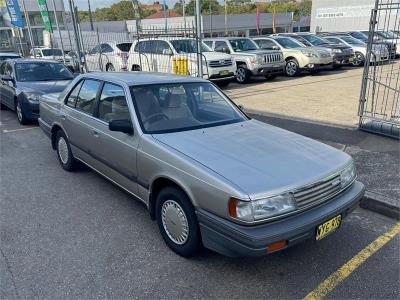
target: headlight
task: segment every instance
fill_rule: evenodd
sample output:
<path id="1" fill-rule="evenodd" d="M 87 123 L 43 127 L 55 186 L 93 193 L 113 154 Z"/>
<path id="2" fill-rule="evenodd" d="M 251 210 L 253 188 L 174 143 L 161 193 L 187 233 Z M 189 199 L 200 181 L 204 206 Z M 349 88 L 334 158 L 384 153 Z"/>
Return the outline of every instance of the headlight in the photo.
<path id="1" fill-rule="evenodd" d="M 335 53 L 342 53 L 342 50 L 340 49 L 332 49 L 332 52 Z"/>
<path id="2" fill-rule="evenodd" d="M 301 51 L 305 56 L 310 57 L 316 57 L 317 59 L 318 55 L 316 53 L 309 51 L 305 50 L 301 50 Z"/>
<path id="3" fill-rule="evenodd" d="M 255 64 L 257 64 L 258 60 L 257 62 L 257 57 L 252 57 L 249 59 L 250 63 Z"/>
<path id="4" fill-rule="evenodd" d="M 243 201 L 235 198 L 231 198 L 229 202 L 229 215 L 233 218 L 248 222 L 260 220 L 287 213 L 292 211 L 297 208 L 295 201 L 291 193 L 287 193 L 281 195 L 253 201 Z"/>
<path id="5" fill-rule="evenodd" d="M 25 93 L 26 98 L 30 101 L 37 102 L 39 101 L 40 95 L 41 94 L 33 93 Z"/>
<path id="6" fill-rule="evenodd" d="M 346 187 L 347 186 L 355 179 L 356 175 L 356 172 L 353 161 L 352 163 L 345 168 L 341 173 L 340 178 L 341 176 L 341 184 L 342 188 Z"/>

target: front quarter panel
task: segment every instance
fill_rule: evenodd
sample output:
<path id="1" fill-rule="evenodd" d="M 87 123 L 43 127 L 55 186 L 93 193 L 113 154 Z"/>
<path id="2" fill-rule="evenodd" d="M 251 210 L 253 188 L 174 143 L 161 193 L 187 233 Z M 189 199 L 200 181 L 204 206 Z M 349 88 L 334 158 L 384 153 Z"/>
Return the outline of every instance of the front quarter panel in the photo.
<path id="1" fill-rule="evenodd" d="M 241 189 L 228 181 L 228 180 L 192 159 L 157 140 L 150 135 L 143 135 L 140 147 L 138 153 L 138 177 L 140 195 L 142 199 L 148 200 L 152 185 L 158 178 L 166 178 L 176 183 L 188 196 L 195 207 L 206 210 L 224 218 L 227 218 L 228 199 L 233 196 L 249 201 L 249 196 L 240 190 Z"/>

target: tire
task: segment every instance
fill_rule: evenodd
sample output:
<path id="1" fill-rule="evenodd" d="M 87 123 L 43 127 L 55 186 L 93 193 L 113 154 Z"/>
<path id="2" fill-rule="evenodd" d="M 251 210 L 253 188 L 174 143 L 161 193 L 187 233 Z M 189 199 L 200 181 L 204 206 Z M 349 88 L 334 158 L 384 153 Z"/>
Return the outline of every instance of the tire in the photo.
<path id="1" fill-rule="evenodd" d="M 68 140 L 66 136 L 62 130 L 59 130 L 56 134 L 56 146 L 57 156 L 59 161 L 62 168 L 67 171 L 71 171 L 75 170 L 77 166 L 77 162 L 73 156 Z"/>
<path id="2" fill-rule="evenodd" d="M 242 65 L 237 66 L 236 81 L 241 84 L 246 83 L 249 81 L 250 77 L 250 73 L 246 67 Z"/>
<path id="3" fill-rule="evenodd" d="M 217 81 L 216 84 L 218 87 L 227 87 L 231 82 L 231 80 L 224 80 L 222 81 Z"/>
<path id="4" fill-rule="evenodd" d="M 131 71 L 141 71 L 141 67 L 138 65 L 132 65 Z"/>
<path id="5" fill-rule="evenodd" d="M 106 70 L 108 72 L 115 72 L 115 66 L 114 68 L 113 64 L 109 63 L 108 65 L 107 63 Z"/>
<path id="6" fill-rule="evenodd" d="M 17 118 L 19 122 L 21 125 L 25 125 L 29 123 L 30 120 L 26 117 L 26 114 L 19 100 L 16 100 L 15 103 L 15 111 L 17 115 Z"/>
<path id="7" fill-rule="evenodd" d="M 194 208 L 187 196 L 180 189 L 171 186 L 161 190 L 157 197 L 156 204 L 156 217 L 160 232 L 165 242 L 172 251 L 184 257 L 190 257 L 196 255 L 202 247 L 199 227 Z"/>
<path id="8" fill-rule="evenodd" d="M 358 66 L 362 66 L 364 64 L 365 60 L 365 58 L 363 54 L 359 52 L 356 52 L 354 55 L 352 63 L 352 65 L 358 67 Z"/>
<path id="9" fill-rule="evenodd" d="M 297 76 L 300 72 L 299 65 L 298 61 L 296 59 L 292 58 L 287 61 L 285 67 L 285 74 L 289 77 L 293 77 Z"/>

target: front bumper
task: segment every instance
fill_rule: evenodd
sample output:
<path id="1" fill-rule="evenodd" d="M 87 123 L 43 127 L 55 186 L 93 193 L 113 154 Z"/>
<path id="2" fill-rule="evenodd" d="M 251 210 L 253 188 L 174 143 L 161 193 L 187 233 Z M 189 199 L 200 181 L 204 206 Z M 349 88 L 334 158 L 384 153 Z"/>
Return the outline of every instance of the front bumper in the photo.
<path id="1" fill-rule="evenodd" d="M 351 63 L 352 57 L 353 59 L 353 54 L 346 55 L 342 54 L 335 54 L 333 57 L 333 64 L 336 65 L 345 65 Z"/>
<path id="2" fill-rule="evenodd" d="M 257 76 L 274 75 L 279 75 L 284 73 L 285 67 L 286 62 L 275 62 L 277 63 L 273 63 L 265 65 L 256 65 L 249 71 L 251 72 L 253 76 Z"/>
<path id="3" fill-rule="evenodd" d="M 252 226 L 246 226 L 237 224 L 208 212 L 198 208 L 197 213 L 203 244 L 205 247 L 224 255 L 233 257 L 244 256 L 260 256 L 268 254 L 266 248 L 269 244 L 284 240 L 288 243 L 286 248 L 306 240 L 315 238 L 316 227 L 322 223 L 342 213 L 342 218 L 346 217 L 351 211 L 357 207 L 364 194 L 365 188 L 363 184 L 356 181 L 352 186 L 342 193 L 325 203 L 290 217 L 264 224 Z"/>
<path id="4" fill-rule="evenodd" d="M 30 120 L 35 121 L 39 118 L 39 101 L 35 102 L 24 99 L 19 103 L 21 103 L 21 107 L 24 112 L 25 116 Z"/>

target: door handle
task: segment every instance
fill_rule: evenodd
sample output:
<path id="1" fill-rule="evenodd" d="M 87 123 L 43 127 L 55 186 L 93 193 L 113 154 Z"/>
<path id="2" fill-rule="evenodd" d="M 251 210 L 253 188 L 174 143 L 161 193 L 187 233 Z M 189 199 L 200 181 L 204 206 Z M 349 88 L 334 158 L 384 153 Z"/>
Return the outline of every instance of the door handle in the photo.
<path id="1" fill-rule="evenodd" d="M 98 138 L 99 137 L 99 133 L 97 131 L 93 130 L 92 133 L 94 137 Z"/>

